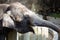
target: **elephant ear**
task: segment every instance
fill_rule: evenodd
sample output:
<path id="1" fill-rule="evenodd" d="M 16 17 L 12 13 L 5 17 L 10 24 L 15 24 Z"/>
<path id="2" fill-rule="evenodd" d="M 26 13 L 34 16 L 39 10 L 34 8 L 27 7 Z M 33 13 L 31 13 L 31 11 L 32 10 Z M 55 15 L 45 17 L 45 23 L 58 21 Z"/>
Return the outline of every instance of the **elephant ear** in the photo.
<path id="1" fill-rule="evenodd" d="M 0 21 L 2 18 L 4 13 L 7 9 L 9 6 L 9 4 L 0 4 Z"/>
<path id="2" fill-rule="evenodd" d="M 8 14 L 4 14 L 3 17 L 3 25 L 2 23 L 3 27 L 11 28 L 14 28 L 15 26 L 13 21 Z"/>

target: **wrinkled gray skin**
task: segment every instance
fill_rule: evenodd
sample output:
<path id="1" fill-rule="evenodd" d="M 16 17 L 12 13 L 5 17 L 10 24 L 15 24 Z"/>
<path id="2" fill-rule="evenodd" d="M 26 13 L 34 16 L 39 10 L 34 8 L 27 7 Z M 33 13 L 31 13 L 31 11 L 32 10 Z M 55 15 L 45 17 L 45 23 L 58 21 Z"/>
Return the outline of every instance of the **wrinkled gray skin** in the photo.
<path id="1" fill-rule="evenodd" d="M 0 4 L 0 30 L 2 30 L 2 31 L 0 31 L 0 33 L 3 33 L 4 32 L 4 34 L 6 35 L 6 32 L 8 32 L 9 29 L 13 29 L 21 33 L 33 32 L 34 33 L 34 31 L 33 28 L 31 26 L 44 26 L 44 27 L 47 27 L 52 29 L 55 30 L 56 32 L 58 32 L 59 35 L 59 38 L 60 38 L 60 28 L 56 25 L 51 22 L 47 21 L 40 18 L 39 15 L 38 15 L 28 9 L 27 7 L 25 7 L 25 6 L 18 2 L 12 3 L 11 4 Z M 17 4 L 19 4 L 17 5 Z M 2 31 L 4 31 L 2 32 Z M 3 30 L 2 29 L 3 29 Z"/>
<path id="2" fill-rule="evenodd" d="M 5 13 L 4 12 L 7 8 L 9 5 L 7 4 L 0 4 L 0 30 L 3 30 L 3 16 Z M 7 18 L 8 20 L 8 17 Z"/>
<path id="3" fill-rule="evenodd" d="M 8 34 L 15 26 L 13 21 L 7 13 L 5 13 L 5 11 L 8 7 L 10 5 L 6 4 L 0 4 L 0 40 L 5 40 L 5 38 Z"/>
<path id="4" fill-rule="evenodd" d="M 58 33 L 60 33 L 60 28 L 57 25 L 53 24 L 54 23 L 44 20 L 39 17 L 39 15 L 38 15 L 28 9 L 28 8 L 21 4 L 22 3 L 16 2 L 16 3 L 11 3 L 11 4 L 0 4 L 0 8 L 1 10 L 0 13 L 1 15 L 0 15 L 0 20 L 2 20 L 3 19 L 3 23 L 2 24 L 0 23 L 1 25 L 0 26 L 2 26 L 3 25 L 3 27 L 12 28 L 12 29 L 15 29 L 17 31 L 21 33 L 31 32 L 30 31 L 34 33 L 34 31 L 33 28 L 31 26 L 45 26 L 50 28 L 58 32 Z M 19 4 L 17 5 L 17 4 Z M 9 20 L 11 20 L 9 21 Z M 0 22 L 2 22 L 0 21 Z M 5 24 L 5 25 L 4 25 Z"/>
<path id="5" fill-rule="evenodd" d="M 10 17 L 8 14 L 4 14 L 3 16 L 3 20 L 2 23 L 3 27 L 12 28 L 16 27 L 15 26 L 14 22 Z"/>
<path id="6" fill-rule="evenodd" d="M 17 13 L 13 16 L 13 18 L 11 18 L 12 15 L 10 15 L 11 14 L 11 11 L 8 11 L 6 12 L 7 9 L 8 9 L 8 7 L 10 6 L 9 4 L 0 4 L 0 31 L 2 31 L 2 32 L 0 32 L 1 33 L 3 32 L 3 29 L 5 31 L 5 30 L 7 31 L 11 29 L 15 30 L 21 33 L 25 33 L 30 31 L 34 33 L 34 31 L 31 26 L 31 28 L 29 22 L 26 22 L 30 20 L 30 18 L 28 18 L 27 16 L 23 18 L 24 20 L 21 21 L 20 22 L 17 22 L 15 21 L 15 17 L 17 15 L 17 17 L 20 16 L 21 18 L 20 19 L 22 19 L 23 16 L 22 15 L 24 14 L 17 15 Z M 7 30 L 7 29 L 9 29 Z M 22 16 L 22 17 L 21 17 Z M 28 24 L 29 24 L 29 25 Z M 6 32 L 5 33 L 6 33 Z"/>
<path id="7" fill-rule="evenodd" d="M 7 4 L 0 4 L 0 19 L 2 19 L 5 9 L 6 10 L 9 5 Z"/>
<path id="8" fill-rule="evenodd" d="M 10 17 L 9 14 L 5 13 L 5 11 L 8 7 L 10 5 L 6 4 L 0 4 L 0 27 L 9 27 L 13 26 L 12 27 L 14 26 L 14 22 L 13 21 Z M 1 29 L 3 28 L 0 28 Z"/>
<path id="9" fill-rule="evenodd" d="M 35 13 L 31 11 L 26 7 L 20 3 L 19 2 L 15 2 L 15 3 L 8 4 L 10 5 L 5 12 L 6 12 L 10 15 L 14 22 L 16 26 L 15 29 L 16 30 L 21 33 L 25 33 L 30 31 L 34 33 L 34 31 L 31 26 L 44 26 L 52 29 L 59 33 L 60 33 L 60 28 L 56 25 L 51 22 L 41 19 L 38 14 L 35 14 Z M 17 4 L 18 4 L 18 5 L 17 6 Z M 25 19 L 25 17 L 26 17 L 26 18 Z M 27 32 L 27 30 L 28 30 L 28 31 Z"/>

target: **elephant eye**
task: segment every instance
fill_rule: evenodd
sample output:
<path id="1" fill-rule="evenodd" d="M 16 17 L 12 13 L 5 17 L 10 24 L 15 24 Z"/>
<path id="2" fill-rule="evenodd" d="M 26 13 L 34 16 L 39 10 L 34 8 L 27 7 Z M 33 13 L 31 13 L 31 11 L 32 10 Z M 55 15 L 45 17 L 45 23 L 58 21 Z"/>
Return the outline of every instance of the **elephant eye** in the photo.
<path id="1" fill-rule="evenodd" d="M 11 7 L 9 6 L 4 12 L 4 13 L 8 13 L 6 12 L 9 11 Z"/>
<path id="2" fill-rule="evenodd" d="M 21 19 L 17 14 L 16 19 L 17 21 L 21 21 Z"/>

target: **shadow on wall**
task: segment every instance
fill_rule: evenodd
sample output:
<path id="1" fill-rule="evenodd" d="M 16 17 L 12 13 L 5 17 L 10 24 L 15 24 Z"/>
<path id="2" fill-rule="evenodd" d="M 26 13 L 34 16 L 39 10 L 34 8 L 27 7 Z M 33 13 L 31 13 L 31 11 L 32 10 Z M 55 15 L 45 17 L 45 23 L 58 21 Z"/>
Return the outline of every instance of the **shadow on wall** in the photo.
<path id="1" fill-rule="evenodd" d="M 36 28 L 38 27 L 36 27 L 34 28 L 35 34 L 34 34 L 30 32 L 23 34 L 17 33 L 17 39 L 20 40 L 49 40 L 49 39 L 52 40 L 53 37 L 50 39 L 49 36 L 48 32 L 48 28 L 42 27 L 44 28 L 40 27 Z M 43 31 L 44 31 L 44 32 L 43 33 Z"/>

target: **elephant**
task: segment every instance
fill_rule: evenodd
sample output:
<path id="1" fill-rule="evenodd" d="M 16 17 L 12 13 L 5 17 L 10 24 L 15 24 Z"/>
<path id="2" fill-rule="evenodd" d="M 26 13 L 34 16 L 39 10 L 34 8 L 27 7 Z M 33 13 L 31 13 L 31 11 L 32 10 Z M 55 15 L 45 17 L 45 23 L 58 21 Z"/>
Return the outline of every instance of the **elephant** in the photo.
<path id="1" fill-rule="evenodd" d="M 34 12 L 30 10 L 25 6 L 22 4 L 18 2 L 14 2 L 16 3 L 12 3 L 8 4 L 11 6 L 7 6 L 9 7 L 5 10 L 5 13 L 9 14 L 12 19 L 13 20 L 15 24 L 15 28 L 14 29 L 19 32 L 21 33 L 25 33 L 31 31 L 33 32 L 34 34 L 34 31 L 32 27 L 33 26 L 41 26 L 50 28 L 54 30 L 59 33 L 60 33 L 60 28 L 56 25 L 53 23 L 46 20 L 40 18 L 39 15 Z M 17 4 L 18 4 L 18 5 L 17 6 Z M 31 30 L 31 29 L 32 29 L 33 30 Z M 28 30 L 28 31 L 27 32 L 27 30 Z"/>

